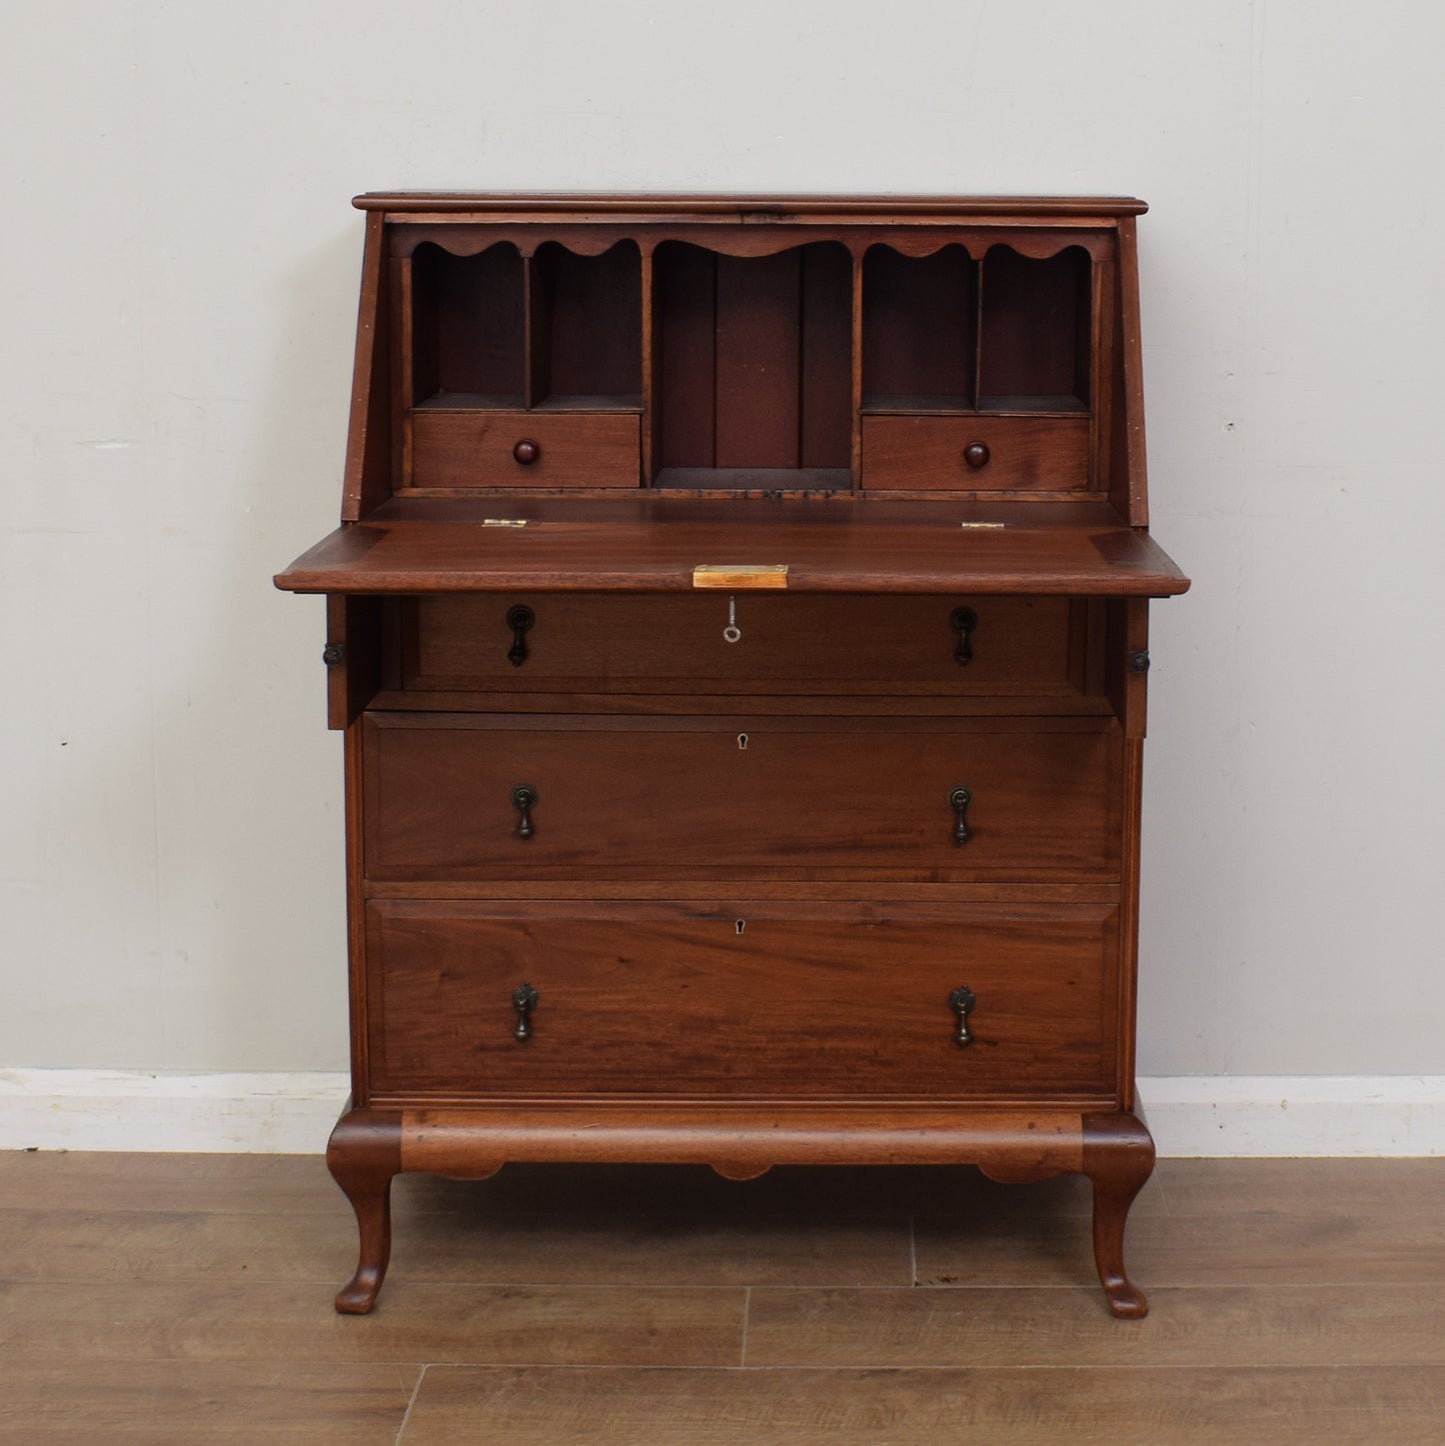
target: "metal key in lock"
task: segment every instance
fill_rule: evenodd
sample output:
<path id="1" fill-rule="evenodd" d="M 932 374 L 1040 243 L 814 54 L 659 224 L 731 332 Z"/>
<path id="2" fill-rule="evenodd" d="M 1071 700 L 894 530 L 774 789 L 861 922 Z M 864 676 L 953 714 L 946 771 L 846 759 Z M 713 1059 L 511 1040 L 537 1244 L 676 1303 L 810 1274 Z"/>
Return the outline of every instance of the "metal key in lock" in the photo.
<path id="1" fill-rule="evenodd" d="M 739 642 L 742 635 L 740 629 L 737 625 L 735 596 L 729 596 L 728 624 L 723 630 L 723 639 L 730 644 Z"/>

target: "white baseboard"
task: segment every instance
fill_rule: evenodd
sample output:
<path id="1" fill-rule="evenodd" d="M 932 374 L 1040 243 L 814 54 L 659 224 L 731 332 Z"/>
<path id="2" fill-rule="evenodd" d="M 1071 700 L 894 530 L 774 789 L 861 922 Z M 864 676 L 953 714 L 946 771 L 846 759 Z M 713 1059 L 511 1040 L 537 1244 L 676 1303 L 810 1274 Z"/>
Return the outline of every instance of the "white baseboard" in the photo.
<path id="1" fill-rule="evenodd" d="M 187 1074 L 51 1069 L 0 1070 L 0 1149 L 296 1153 L 319 1153 L 348 1094 L 348 1078 L 340 1072 Z M 1139 1091 L 1160 1156 L 1416 1156 L 1445 1154 L 1445 1076 L 1195 1077 L 1141 1078 Z"/>
<path id="2" fill-rule="evenodd" d="M 13 1149 L 274 1153 L 320 1153 L 349 1093 L 349 1077 L 339 1072 L 180 1074 L 72 1069 L 0 1069 L 0 1148 Z"/>
<path id="3" fill-rule="evenodd" d="M 1429 1156 L 1445 1154 L 1445 1076 L 1202 1076 L 1141 1078 L 1137 1085 L 1159 1155 L 1177 1157 L 1246 1156 Z"/>

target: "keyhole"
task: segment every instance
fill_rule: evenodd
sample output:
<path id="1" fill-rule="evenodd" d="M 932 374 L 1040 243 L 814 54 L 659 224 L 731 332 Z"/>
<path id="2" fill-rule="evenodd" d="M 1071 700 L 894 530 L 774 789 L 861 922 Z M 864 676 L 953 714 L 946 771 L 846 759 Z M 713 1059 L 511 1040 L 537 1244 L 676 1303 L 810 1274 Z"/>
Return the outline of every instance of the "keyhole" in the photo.
<path id="1" fill-rule="evenodd" d="M 735 923 L 736 934 L 740 936 L 744 933 L 746 925 L 745 919 L 737 919 Z"/>
<path id="2" fill-rule="evenodd" d="M 746 751 L 749 740 L 747 733 L 740 733 L 737 737 L 737 744 L 740 750 Z"/>

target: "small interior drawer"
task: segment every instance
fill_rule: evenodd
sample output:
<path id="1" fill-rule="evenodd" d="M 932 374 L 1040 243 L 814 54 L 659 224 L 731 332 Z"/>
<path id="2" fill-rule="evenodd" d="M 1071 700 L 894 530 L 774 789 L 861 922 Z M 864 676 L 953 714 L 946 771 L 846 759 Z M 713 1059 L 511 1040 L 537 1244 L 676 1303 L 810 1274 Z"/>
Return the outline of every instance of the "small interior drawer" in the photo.
<path id="1" fill-rule="evenodd" d="M 769 1096 L 1028 1096 L 1108 1093 L 1119 942 L 1116 904 L 971 905 L 856 903 L 431 902 L 372 901 L 365 914 L 370 1085 L 377 1094 L 539 1094 L 552 1092 Z M 959 1044 L 959 988 L 973 996 L 963 1017 L 971 1042 Z M 513 994 L 526 985 L 536 994 L 531 1008 L 519 1012 Z M 515 1037 L 524 1016 L 529 1038 Z"/>
<path id="2" fill-rule="evenodd" d="M 409 484 L 414 487 L 622 488 L 639 486 L 640 460 L 640 422 L 637 414 L 616 412 L 553 413 L 516 410 L 419 410 L 409 414 Z"/>
<path id="3" fill-rule="evenodd" d="M 1025 417 L 902 415 L 864 417 L 862 425 L 862 484 L 864 489 L 1081 492 L 1089 488 L 1088 456 L 1090 424 L 1089 417 Z"/>

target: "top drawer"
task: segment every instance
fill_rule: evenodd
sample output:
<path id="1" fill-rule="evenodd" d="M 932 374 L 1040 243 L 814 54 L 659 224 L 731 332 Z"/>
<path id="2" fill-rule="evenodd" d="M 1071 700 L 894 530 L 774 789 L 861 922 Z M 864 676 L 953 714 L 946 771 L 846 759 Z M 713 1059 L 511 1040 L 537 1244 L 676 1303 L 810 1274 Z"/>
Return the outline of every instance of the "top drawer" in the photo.
<path id="1" fill-rule="evenodd" d="M 406 687 L 425 691 L 610 692 L 806 694 L 1068 696 L 1085 690 L 1089 637 L 1100 632 L 1086 601 L 1054 597 L 945 598 L 738 594 L 735 601 L 736 642 L 724 636 L 730 615 L 728 594 L 711 591 L 671 598 L 604 594 L 435 595 L 406 600 L 403 618 L 403 680 Z"/>
<path id="2" fill-rule="evenodd" d="M 607 488 L 639 486 L 639 416 L 625 413 L 557 413 L 476 409 L 451 411 L 416 410 L 410 416 L 408 477 L 412 487 L 483 488 Z"/>

